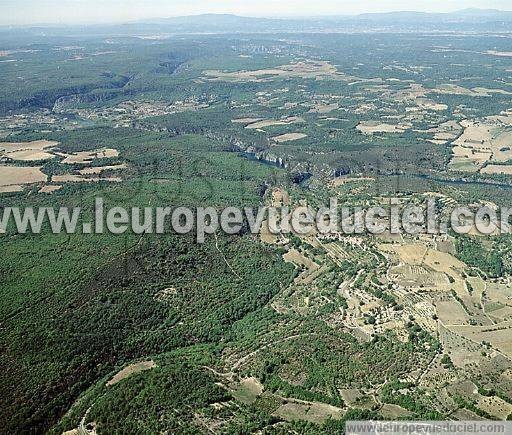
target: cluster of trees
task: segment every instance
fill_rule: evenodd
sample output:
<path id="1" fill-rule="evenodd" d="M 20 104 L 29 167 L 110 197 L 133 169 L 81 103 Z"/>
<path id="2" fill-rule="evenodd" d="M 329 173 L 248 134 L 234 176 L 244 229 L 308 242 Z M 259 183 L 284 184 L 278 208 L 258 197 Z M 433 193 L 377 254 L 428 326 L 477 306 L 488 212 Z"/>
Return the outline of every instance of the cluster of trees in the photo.
<path id="1" fill-rule="evenodd" d="M 429 420 L 443 420 L 443 415 L 429 407 L 427 401 L 424 396 L 424 392 L 411 383 L 394 380 L 385 385 L 381 390 L 381 400 L 386 403 L 395 404 L 413 413 L 415 418 Z"/>
<path id="2" fill-rule="evenodd" d="M 417 350 L 425 352 L 428 354 L 433 354 L 440 350 L 441 346 L 440 342 L 428 332 L 415 323 L 413 317 L 406 325 L 407 330 L 409 334 L 409 338 L 408 345 Z"/>
<path id="3" fill-rule="evenodd" d="M 505 269 L 501 253 L 494 249 L 489 249 L 484 246 L 481 241 L 469 236 L 460 236 L 456 238 L 456 249 L 457 255 L 462 261 L 471 266 L 478 268 L 491 277 L 495 278 L 503 276 Z"/>
<path id="4" fill-rule="evenodd" d="M 91 408 L 88 420 L 96 422 L 98 431 L 102 433 L 153 434 L 168 431 L 172 433 L 199 433 L 201 426 L 194 418 L 194 413 L 198 412 L 214 403 L 227 401 L 231 399 L 231 395 L 224 389 L 217 385 L 214 375 L 205 370 L 178 359 L 176 362 L 167 361 L 160 366 L 143 373 L 132 376 L 111 387 L 105 387 L 103 395 L 99 397 Z"/>
<path id="5" fill-rule="evenodd" d="M 385 382 L 386 376 L 404 373 L 421 364 L 426 364 L 433 354 L 434 349 L 428 350 L 422 344 L 413 346 L 399 342 L 391 336 L 376 336 L 370 343 L 360 343 L 350 335 L 326 330 L 322 326 L 304 325 L 304 332 L 314 333 L 314 338 L 308 335 L 278 344 L 267 350 L 263 362 L 254 361 L 248 372 L 263 380 L 266 387 L 278 392 L 306 400 L 312 400 L 311 391 L 319 392 L 323 397 L 322 401 L 340 406 L 340 399 L 336 389 L 366 387 Z M 298 377 L 302 380 L 298 383 L 289 381 Z M 294 334 L 300 335 L 300 330 Z"/>
<path id="6" fill-rule="evenodd" d="M 468 400 L 460 395 L 456 395 L 452 398 L 460 408 L 464 408 L 469 410 L 473 412 L 482 418 L 491 420 L 494 418 L 490 414 L 483 410 L 477 407 L 477 404 L 475 400 Z"/>

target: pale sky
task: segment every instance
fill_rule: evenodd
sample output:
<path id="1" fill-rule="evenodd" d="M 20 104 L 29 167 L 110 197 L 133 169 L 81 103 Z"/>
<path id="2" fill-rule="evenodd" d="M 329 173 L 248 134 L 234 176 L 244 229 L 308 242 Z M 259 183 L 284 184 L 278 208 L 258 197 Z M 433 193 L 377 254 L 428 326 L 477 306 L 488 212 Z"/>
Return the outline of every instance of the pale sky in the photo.
<path id="1" fill-rule="evenodd" d="M 302 16 L 325 15 L 344 15 L 368 12 L 411 11 L 446 12 L 469 8 L 492 8 L 504 10 L 512 10 L 512 0 L 250 0 L 107 0 L 0 0 L 0 24 L 62 23 L 67 24 L 94 22 L 123 22 L 146 18 L 157 18 L 208 13 L 228 13 L 249 16 Z"/>

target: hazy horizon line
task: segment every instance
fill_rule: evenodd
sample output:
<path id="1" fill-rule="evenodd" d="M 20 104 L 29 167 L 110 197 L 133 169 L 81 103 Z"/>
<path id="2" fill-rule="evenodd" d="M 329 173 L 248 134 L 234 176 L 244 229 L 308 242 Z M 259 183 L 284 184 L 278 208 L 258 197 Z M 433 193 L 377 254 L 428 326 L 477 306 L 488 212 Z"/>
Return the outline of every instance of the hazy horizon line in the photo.
<path id="1" fill-rule="evenodd" d="M 142 24 L 146 21 L 159 20 L 163 20 L 179 18 L 189 18 L 205 16 L 229 16 L 242 18 L 294 20 L 305 19 L 357 17 L 370 14 L 375 15 L 381 15 L 405 13 L 430 14 L 438 14 L 447 15 L 465 11 L 486 12 L 492 11 L 497 12 L 512 13 L 512 10 L 508 10 L 492 8 L 459 8 L 449 11 L 430 10 L 430 11 L 407 9 L 399 9 L 387 11 L 369 11 L 353 13 L 335 14 L 324 13 L 303 15 L 266 15 L 246 14 L 231 12 L 210 12 L 172 15 L 152 16 L 120 20 L 99 20 L 95 19 L 79 21 L 36 21 L 24 23 L 4 23 L 0 22 L 0 27 L 34 27 L 43 26 L 47 27 L 52 26 L 111 25 L 134 24 L 138 23 Z"/>

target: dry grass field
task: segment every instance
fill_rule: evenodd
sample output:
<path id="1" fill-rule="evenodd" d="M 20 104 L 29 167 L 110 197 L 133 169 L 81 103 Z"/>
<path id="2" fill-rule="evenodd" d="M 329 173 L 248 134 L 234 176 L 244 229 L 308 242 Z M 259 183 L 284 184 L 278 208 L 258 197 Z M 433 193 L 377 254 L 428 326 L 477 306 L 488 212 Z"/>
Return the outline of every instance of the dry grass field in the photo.
<path id="1" fill-rule="evenodd" d="M 84 151 L 66 155 L 65 160 L 64 158 L 63 163 L 70 164 L 87 164 L 95 159 L 110 158 L 119 157 L 119 152 L 114 149 L 104 148 L 106 149 L 99 149 L 91 151 Z"/>
<path id="2" fill-rule="evenodd" d="M 480 172 L 483 174 L 501 174 L 512 175 L 512 165 L 493 165 L 492 164 L 485 166 Z"/>
<path id="3" fill-rule="evenodd" d="M 20 185 L 37 183 L 47 181 L 47 176 L 42 172 L 40 167 L 24 167 L 10 166 L 0 165 L 0 186 L 18 186 Z"/>
<path id="4" fill-rule="evenodd" d="M 362 121 L 357 125 L 356 129 L 362 133 L 368 135 L 372 135 L 375 133 L 401 133 L 408 129 L 408 127 L 403 125 L 396 125 L 388 124 L 377 121 Z"/>
<path id="5" fill-rule="evenodd" d="M 118 177 L 87 177 L 82 175 L 76 174 L 66 174 L 62 175 L 52 175 L 52 182 L 59 183 L 67 183 L 88 182 L 90 183 L 95 182 L 105 181 L 110 182 L 122 182 L 122 179 Z"/>
<path id="6" fill-rule="evenodd" d="M 259 380 L 253 377 L 249 377 L 240 381 L 239 387 L 232 393 L 235 398 L 243 403 L 248 404 L 254 403 L 259 396 L 261 396 L 264 390 L 264 387 Z"/>
<path id="7" fill-rule="evenodd" d="M 47 152 L 57 145 L 59 142 L 43 140 L 36 140 L 38 141 L 13 143 L 4 142 L 0 143 L 0 158 L 6 158 L 19 161 L 34 161 L 47 160 L 55 157 L 53 153 Z"/>
<path id="8" fill-rule="evenodd" d="M 512 139 L 512 131 L 496 125 L 496 117 L 492 117 L 483 121 L 473 121 L 465 120 L 460 123 L 464 130 L 461 136 L 453 142 L 454 147 L 452 151 L 453 155 L 450 165 L 450 169 L 469 172 L 476 172 L 481 169 L 484 164 L 494 162 L 506 162 L 512 159 L 512 150 L 510 146 Z M 499 170 L 495 165 L 488 165 L 489 169 L 485 168 L 481 172 L 491 174 Z"/>
<path id="9" fill-rule="evenodd" d="M 329 419 L 339 420 L 343 417 L 344 411 L 340 408 L 325 404 L 316 402 L 311 402 L 296 401 L 292 402 L 289 402 L 280 406 L 274 414 L 286 421 L 297 421 L 302 420 L 320 424 Z"/>
<path id="10" fill-rule="evenodd" d="M 281 126 L 304 122 L 303 118 L 297 117 L 288 117 L 277 120 L 259 120 L 248 124 L 245 128 L 248 129 L 263 129 L 267 127 L 276 126 Z"/>
<path id="11" fill-rule="evenodd" d="M 509 415 L 512 414 L 512 405 L 500 398 L 495 396 L 489 397 L 481 397 L 477 403 L 477 407 L 495 418 L 502 420 L 506 420 Z"/>
<path id="12" fill-rule="evenodd" d="M 39 193 L 43 193 L 50 194 L 61 189 L 64 186 L 60 185 L 44 185 L 39 191 Z"/>
<path id="13" fill-rule="evenodd" d="M 446 325 L 468 325 L 470 317 L 460 303 L 455 300 L 449 300 L 447 301 L 440 301 L 436 303 L 436 308 L 437 314 L 440 320 Z"/>
<path id="14" fill-rule="evenodd" d="M 207 80 L 217 81 L 238 82 L 267 82 L 277 78 L 297 78 L 321 80 L 325 78 L 338 79 L 344 78 L 344 75 L 338 73 L 336 68 L 327 61 L 304 61 L 280 66 L 273 68 L 249 71 L 240 71 L 230 72 L 215 70 L 207 70 L 202 73 Z"/>
<path id="15" fill-rule="evenodd" d="M 299 140 L 307 137 L 307 135 L 302 133 L 288 133 L 286 134 L 281 135 L 273 137 L 272 136 L 272 140 L 278 143 L 282 143 Z"/>
<path id="16" fill-rule="evenodd" d="M 115 165 L 111 165 L 92 167 L 84 168 L 79 170 L 78 172 L 82 175 L 100 174 L 101 173 L 108 170 L 110 171 L 126 169 L 128 165 L 124 164 L 119 164 Z"/>
<path id="17" fill-rule="evenodd" d="M 479 326 L 449 326 L 448 329 L 476 343 L 488 342 L 496 349 L 497 349 L 508 357 L 512 357 L 512 340 L 510 340 L 512 333 L 512 320 L 495 325 Z"/>
<path id="18" fill-rule="evenodd" d="M 147 361 L 144 361 L 132 364 L 126 367 L 120 371 L 111 379 L 105 384 L 108 386 L 112 386 L 134 374 L 136 374 L 157 367 L 156 363 L 151 360 Z"/>

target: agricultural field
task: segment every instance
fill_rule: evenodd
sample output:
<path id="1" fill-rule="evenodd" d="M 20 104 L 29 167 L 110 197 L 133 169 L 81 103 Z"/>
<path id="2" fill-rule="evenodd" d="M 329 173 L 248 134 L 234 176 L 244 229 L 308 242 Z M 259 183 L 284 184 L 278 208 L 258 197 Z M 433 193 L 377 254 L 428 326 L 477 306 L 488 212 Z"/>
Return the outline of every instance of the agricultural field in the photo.
<path id="1" fill-rule="evenodd" d="M 40 234 L 20 233 L 11 225 L 1 234 L 0 279 L 0 426 L 5 433 L 96 434 L 213 433 L 344 433 L 344 422 L 351 419 L 512 419 L 512 235 L 506 233 L 405 235 L 271 233 L 266 219 L 260 234 L 251 234 L 246 224 L 232 236 L 218 231 L 200 245 L 191 234 L 53 234 L 46 225 Z M 100 26 L 87 33 L 51 27 L 42 37 L 36 30 L 0 30 L 0 73 L 6 86 L 0 87 L 0 207 L 82 207 L 81 224 L 94 213 L 94 198 L 103 197 L 106 207 L 257 207 L 261 206 L 326 207 L 330 197 L 350 206 L 388 206 L 395 197 L 403 205 L 434 198 L 440 214 L 455 206 L 512 206 L 512 64 L 510 33 L 485 33 L 433 27 L 424 31 L 306 31 L 295 22 L 274 30 L 269 22 L 257 31 L 202 32 L 165 31 L 165 25 Z"/>

